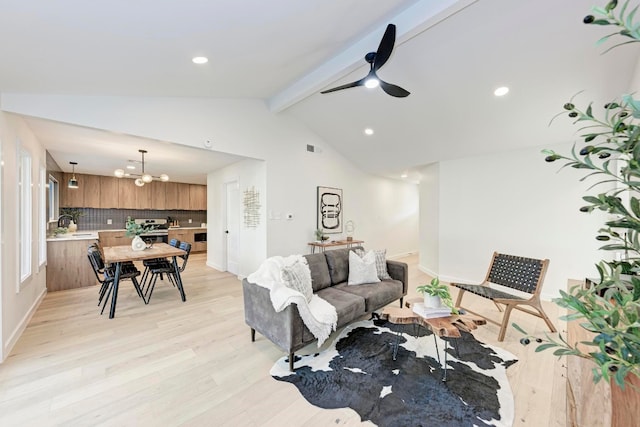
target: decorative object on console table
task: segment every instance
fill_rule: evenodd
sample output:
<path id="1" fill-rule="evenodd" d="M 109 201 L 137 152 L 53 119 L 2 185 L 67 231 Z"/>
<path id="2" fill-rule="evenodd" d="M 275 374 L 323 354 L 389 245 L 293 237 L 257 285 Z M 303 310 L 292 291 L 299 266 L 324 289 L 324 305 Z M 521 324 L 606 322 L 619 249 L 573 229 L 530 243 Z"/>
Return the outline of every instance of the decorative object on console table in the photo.
<path id="1" fill-rule="evenodd" d="M 311 246 L 311 252 L 315 254 L 315 249 L 319 248 L 323 253 L 326 248 L 342 246 L 346 246 L 348 249 L 354 245 L 360 245 L 365 242 L 362 240 L 357 240 L 353 239 L 349 241 L 345 240 L 327 241 L 321 241 L 309 242 L 308 245 Z"/>
<path id="2" fill-rule="evenodd" d="M 314 233 L 316 238 L 316 241 L 319 242 L 324 242 L 328 240 L 329 240 L 329 236 L 325 236 L 323 230 L 321 229 L 316 229 Z"/>
<path id="3" fill-rule="evenodd" d="M 343 202 L 342 189 L 327 187 L 317 186 L 317 228 L 322 230 L 324 234 L 335 234 L 342 233 L 343 225 Z"/>
<path id="4" fill-rule="evenodd" d="M 355 229 L 355 224 L 353 220 L 348 220 L 345 224 L 345 230 L 347 234 L 346 240 L 348 241 L 352 241 L 353 240 L 353 236 Z"/>

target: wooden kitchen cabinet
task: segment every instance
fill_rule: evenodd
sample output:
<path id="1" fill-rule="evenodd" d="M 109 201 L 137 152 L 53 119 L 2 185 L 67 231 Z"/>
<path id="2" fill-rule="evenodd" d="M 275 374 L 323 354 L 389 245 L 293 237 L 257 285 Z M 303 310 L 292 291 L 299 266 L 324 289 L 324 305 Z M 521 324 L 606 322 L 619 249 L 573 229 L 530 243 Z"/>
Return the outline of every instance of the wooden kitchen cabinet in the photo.
<path id="1" fill-rule="evenodd" d="M 190 184 L 189 183 L 190 203 L 190 210 L 207 210 L 207 187 L 202 185 Z"/>
<path id="2" fill-rule="evenodd" d="M 190 210 L 190 184 L 178 183 L 178 207 L 175 209 L 182 210 Z"/>
<path id="3" fill-rule="evenodd" d="M 83 175 L 83 181 L 82 186 L 77 190 L 82 190 L 84 202 L 85 203 L 79 207 L 92 208 L 100 208 L 101 189 L 100 180 L 100 176 L 96 175 Z"/>
<path id="4" fill-rule="evenodd" d="M 97 280 L 90 264 L 87 258 L 87 249 L 90 244 L 96 242 L 92 239 L 86 240 L 71 240 L 57 241 L 54 239 L 47 242 L 46 288 L 50 292 L 92 286 L 97 284 Z"/>
<path id="5" fill-rule="evenodd" d="M 100 190 L 100 197 L 99 208 L 109 209 L 114 207 L 114 209 L 119 207 L 119 203 L 118 184 L 119 178 L 107 176 L 99 176 Z"/>
<path id="6" fill-rule="evenodd" d="M 178 183 L 172 182 L 166 182 L 165 185 L 165 205 L 167 210 L 175 210 L 179 209 L 178 200 Z"/>
<path id="7" fill-rule="evenodd" d="M 145 184 L 144 186 L 140 187 L 136 186 L 134 181 L 136 203 L 136 209 L 152 209 L 152 187 L 153 183 L 149 184 Z"/>
<path id="8" fill-rule="evenodd" d="M 116 246 L 127 245 L 131 244 L 131 238 L 127 237 L 125 230 L 109 230 L 107 231 L 99 231 L 98 233 L 100 246 L 103 247 Z"/>
<path id="9" fill-rule="evenodd" d="M 187 229 L 175 228 L 171 229 L 171 227 L 168 232 L 168 240 L 175 239 L 179 240 L 181 242 L 188 242 L 192 244 L 194 243 L 193 230 Z"/>
<path id="10" fill-rule="evenodd" d="M 138 188 L 133 179 L 123 178 L 118 180 L 118 191 L 119 209 L 151 209 L 151 198 L 150 183 Z"/>
<path id="11" fill-rule="evenodd" d="M 151 209 L 158 210 L 166 210 L 166 182 L 157 182 L 153 181 L 149 186 L 150 187 Z"/>
<path id="12" fill-rule="evenodd" d="M 122 178 L 118 180 L 118 204 L 120 209 L 136 209 L 136 197 L 134 180 L 126 178 Z"/>
<path id="13" fill-rule="evenodd" d="M 194 243 L 192 247 L 192 252 L 207 252 L 207 228 L 198 228 L 193 230 L 194 236 Z"/>
<path id="14" fill-rule="evenodd" d="M 171 182 L 154 181 L 141 187 L 135 186 L 135 179 L 83 174 L 75 174 L 79 188 L 70 190 L 67 186 L 68 181 L 73 175 L 69 173 L 61 173 L 61 178 L 59 202 L 61 208 L 129 209 L 178 210 L 207 210 L 207 187 L 202 185 Z"/>
<path id="15" fill-rule="evenodd" d="M 176 239 L 182 242 L 189 242 L 192 246 L 191 253 L 206 252 L 207 249 L 207 245 L 206 241 L 196 241 L 195 235 L 207 232 L 206 228 L 170 228 L 168 233 L 168 237 L 169 241 L 172 239 Z"/>

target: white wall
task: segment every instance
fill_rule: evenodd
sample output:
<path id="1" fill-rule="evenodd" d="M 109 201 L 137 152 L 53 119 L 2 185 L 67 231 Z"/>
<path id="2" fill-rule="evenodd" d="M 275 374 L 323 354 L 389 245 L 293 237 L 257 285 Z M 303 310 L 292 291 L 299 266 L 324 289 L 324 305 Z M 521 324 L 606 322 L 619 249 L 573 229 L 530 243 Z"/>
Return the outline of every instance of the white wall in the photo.
<path id="1" fill-rule="evenodd" d="M 207 179 L 208 197 L 207 205 L 208 239 L 207 265 L 222 271 L 226 270 L 226 260 L 224 256 L 226 240 L 225 233 L 225 206 L 226 200 L 225 184 L 234 181 L 238 182 L 241 196 L 239 212 L 243 213 L 242 199 L 245 189 L 254 188 L 259 193 L 260 213 L 259 223 L 257 227 L 246 227 L 241 219 L 240 224 L 240 232 L 239 241 L 240 255 L 239 277 L 244 278 L 254 271 L 267 256 L 266 251 L 266 189 L 266 162 L 249 159 L 229 166 L 209 174 Z"/>
<path id="2" fill-rule="evenodd" d="M 241 271 L 252 271 L 258 257 L 308 252 L 307 243 L 314 238 L 313 231 L 316 227 L 316 186 L 329 186 L 343 189 L 344 205 L 344 220 L 353 220 L 356 225 L 354 237 L 366 241 L 366 246 L 373 248 L 387 248 L 389 256 L 418 251 L 418 190 L 415 185 L 368 175 L 359 170 L 308 129 L 290 117 L 271 113 L 261 100 L 243 99 L 99 97 L 2 94 L 2 109 L 9 111 L 64 122 L 202 148 L 204 140 L 213 141 L 213 149 L 265 161 L 266 175 L 264 202 L 266 230 L 259 230 L 265 237 L 256 239 L 252 248 L 258 255 L 251 259 L 245 259 Z M 257 180 L 253 167 L 238 166 L 209 177 L 217 184 L 225 173 L 238 173 L 241 182 Z M 307 143 L 320 150 L 311 153 L 306 150 Z M 294 216 L 292 220 L 283 219 L 288 212 Z M 208 194 L 210 200 L 216 200 L 217 195 Z M 213 258 L 208 261 L 217 266 L 218 261 Z M 216 220 L 208 217 L 209 225 Z"/>
<path id="3" fill-rule="evenodd" d="M 438 274 L 439 268 L 439 238 L 440 234 L 439 230 L 440 226 L 439 216 L 440 206 L 440 165 L 436 163 L 427 166 L 421 169 L 420 173 L 422 177 L 420 184 L 420 215 L 419 225 L 420 233 L 419 264 L 422 270 L 433 276 Z"/>
<path id="4" fill-rule="evenodd" d="M 440 163 L 439 200 L 430 202 L 439 204 L 439 263 L 437 273 L 446 280 L 479 282 L 484 278 L 493 251 L 535 258 L 550 258 L 550 263 L 543 290 L 543 298 L 548 299 L 557 296 L 559 289 L 564 289 L 569 278 L 579 279 L 597 274 L 594 265 L 603 255 L 596 249 L 600 246 L 595 237 L 604 220 L 603 213 L 586 214 L 578 211 L 583 204 L 582 198 L 591 183 L 578 183 L 583 174 L 571 168 L 558 172 L 561 163 L 545 163 L 540 147 Z M 548 147 L 562 153 L 570 153 L 572 143 Z M 430 219 L 421 215 L 421 225 Z M 425 263 L 422 268 L 426 269 L 431 266 Z"/>
<path id="5" fill-rule="evenodd" d="M 38 269 L 38 199 L 39 167 L 46 164 L 45 151 L 20 118 L 0 112 L 0 136 L 3 164 L 1 169 L 2 175 L 2 233 L 2 264 L 0 281 L 1 309 L 1 336 L 0 361 L 6 357 L 24 329 L 28 321 L 46 292 L 46 269 Z M 18 289 L 19 277 L 18 265 L 19 243 L 17 211 L 18 200 L 17 191 L 18 174 L 17 167 L 17 155 L 18 141 L 32 155 L 32 169 L 33 195 L 32 204 L 34 214 L 32 256 L 32 275 Z"/>

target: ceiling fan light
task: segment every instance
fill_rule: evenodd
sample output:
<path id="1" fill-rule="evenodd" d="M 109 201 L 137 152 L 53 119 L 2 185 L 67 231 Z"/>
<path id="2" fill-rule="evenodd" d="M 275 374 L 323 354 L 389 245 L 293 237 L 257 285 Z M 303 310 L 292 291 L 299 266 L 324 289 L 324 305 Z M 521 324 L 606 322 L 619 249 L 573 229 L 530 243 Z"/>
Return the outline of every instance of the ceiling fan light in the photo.
<path id="1" fill-rule="evenodd" d="M 368 88 L 375 88 L 379 86 L 379 80 L 376 78 L 372 77 L 365 80 L 364 86 Z"/>
<path id="2" fill-rule="evenodd" d="M 148 174 L 144 174 L 143 176 L 142 174 L 142 181 L 145 183 L 151 183 L 153 181 L 153 177 L 152 176 Z"/>
<path id="3" fill-rule="evenodd" d="M 125 171 L 122 169 L 117 169 L 114 171 L 114 175 L 119 178 L 121 178 L 125 176 Z"/>
<path id="4" fill-rule="evenodd" d="M 162 182 L 166 182 L 169 181 L 169 176 L 166 174 L 161 174 L 159 178 Z"/>
<path id="5" fill-rule="evenodd" d="M 142 179 L 138 178 L 134 181 L 135 183 L 135 185 L 140 187 L 144 186 L 144 183 Z"/>

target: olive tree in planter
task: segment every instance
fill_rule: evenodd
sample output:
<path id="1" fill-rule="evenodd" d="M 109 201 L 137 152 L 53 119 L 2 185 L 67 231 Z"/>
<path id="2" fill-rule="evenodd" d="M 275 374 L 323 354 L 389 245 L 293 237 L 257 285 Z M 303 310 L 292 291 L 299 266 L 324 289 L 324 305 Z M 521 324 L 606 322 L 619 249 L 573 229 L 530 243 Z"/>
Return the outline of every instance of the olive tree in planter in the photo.
<path id="1" fill-rule="evenodd" d="M 585 170 L 587 174 L 581 180 L 594 176 L 599 181 L 593 186 L 602 189 L 601 184 L 606 184 L 608 189 L 600 194 L 584 196 L 585 205 L 579 210 L 587 213 L 596 210 L 608 212 L 612 216 L 598 232 L 597 239 L 604 242 L 603 250 L 625 252 L 625 264 L 603 260 L 597 266 L 600 277 L 591 287 L 577 286 L 566 292 L 560 291 L 561 296 L 553 300 L 558 306 L 568 309 L 569 314 L 563 317 L 566 321 L 579 320 L 581 326 L 595 335 L 592 341 L 582 342 L 583 349 L 559 336 L 557 340 L 548 336 L 543 340 L 538 339 L 537 351 L 553 349 L 555 354 L 576 356 L 592 360 L 597 366 L 594 370 L 594 383 L 603 379 L 624 388 L 627 384 L 637 384 L 640 376 L 640 276 L 622 274 L 623 267 L 629 272 L 640 272 L 640 101 L 631 95 L 624 96 L 601 107 L 589 104 L 584 108 L 577 107 L 572 100 L 564 105 L 564 111 L 558 115 L 568 115 L 580 128 L 579 133 L 583 142 L 575 145 L 570 155 L 565 156 L 550 150 L 544 150 L 548 162 L 563 160 L 568 167 Z M 586 24 L 616 27 L 616 31 L 600 41 L 621 35 L 626 41 L 613 47 L 640 41 L 640 24 L 633 21 L 638 7 L 630 7 L 627 0 L 619 9 L 616 1 L 610 1 L 604 8 L 593 7 L 593 14 L 583 18 Z M 531 341 L 528 337 L 521 340 L 525 345 Z"/>

